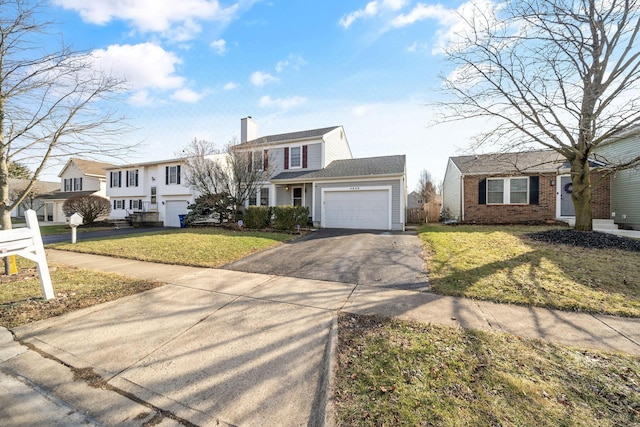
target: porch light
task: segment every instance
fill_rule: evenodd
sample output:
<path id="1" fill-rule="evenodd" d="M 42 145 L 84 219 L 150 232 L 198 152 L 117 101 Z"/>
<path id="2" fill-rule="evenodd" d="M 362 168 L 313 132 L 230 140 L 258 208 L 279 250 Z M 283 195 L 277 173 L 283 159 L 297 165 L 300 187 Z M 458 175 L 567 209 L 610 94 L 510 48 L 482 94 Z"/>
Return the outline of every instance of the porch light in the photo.
<path id="1" fill-rule="evenodd" d="M 289 187 L 287 186 L 285 186 L 285 190 L 288 191 L 289 189 Z"/>

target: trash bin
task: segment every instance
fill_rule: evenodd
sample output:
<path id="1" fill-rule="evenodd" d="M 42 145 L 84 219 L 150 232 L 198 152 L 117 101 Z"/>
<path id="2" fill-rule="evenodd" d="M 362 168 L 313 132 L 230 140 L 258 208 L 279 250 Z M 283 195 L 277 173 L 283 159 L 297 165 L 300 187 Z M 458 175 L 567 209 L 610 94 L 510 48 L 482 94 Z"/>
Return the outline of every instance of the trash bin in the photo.
<path id="1" fill-rule="evenodd" d="M 186 220 L 186 215 L 179 215 L 180 227 L 180 228 L 184 228 L 186 227 L 185 218 Z"/>

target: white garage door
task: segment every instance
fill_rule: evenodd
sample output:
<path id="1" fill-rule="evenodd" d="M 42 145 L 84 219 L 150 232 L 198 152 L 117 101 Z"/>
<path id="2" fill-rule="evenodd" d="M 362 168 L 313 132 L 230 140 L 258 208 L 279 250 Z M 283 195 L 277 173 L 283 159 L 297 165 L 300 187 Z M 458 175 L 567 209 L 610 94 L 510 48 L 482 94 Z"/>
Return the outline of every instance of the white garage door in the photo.
<path id="1" fill-rule="evenodd" d="M 187 207 L 188 205 L 186 200 L 181 200 L 179 201 L 166 201 L 166 211 L 164 224 L 168 227 L 180 227 L 179 215 L 187 215 Z"/>
<path id="2" fill-rule="evenodd" d="M 374 190 L 334 191 L 324 191 L 324 209 L 322 225 L 327 228 L 370 229 L 385 230 L 390 229 L 390 191 L 386 189 L 380 190 Z"/>

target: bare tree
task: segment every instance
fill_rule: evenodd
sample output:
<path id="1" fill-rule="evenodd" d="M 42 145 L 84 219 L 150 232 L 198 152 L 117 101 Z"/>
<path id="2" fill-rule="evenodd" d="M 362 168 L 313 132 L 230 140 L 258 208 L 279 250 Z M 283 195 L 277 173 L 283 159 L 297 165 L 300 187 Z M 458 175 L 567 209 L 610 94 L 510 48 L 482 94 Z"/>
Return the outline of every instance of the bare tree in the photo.
<path id="1" fill-rule="evenodd" d="M 525 150 L 536 144 L 557 151 L 570 163 L 573 188 L 572 197 L 576 213 L 576 230 L 592 230 L 592 185 L 589 161 L 595 149 L 639 130 L 640 116 L 640 52 L 637 45 L 640 28 L 640 5 L 638 0 L 511 0 L 501 4 L 475 3 L 460 16 L 466 28 L 455 35 L 446 53 L 456 70 L 444 78 L 446 88 L 454 98 L 443 104 L 445 121 L 486 117 L 496 123 L 494 129 L 479 136 L 477 144 L 489 142 L 500 143 L 508 150 Z M 608 165 L 609 170 L 630 167 L 640 162 L 639 156 L 621 163 Z"/>
<path id="2" fill-rule="evenodd" d="M 185 167 L 185 180 L 189 186 L 204 196 L 224 195 L 229 198 L 233 211 L 232 217 L 235 222 L 237 212 L 249 198 L 253 194 L 269 179 L 272 170 L 268 155 L 260 151 L 235 151 L 236 141 L 232 140 L 221 152 L 213 143 L 207 141 L 194 139 L 179 153 Z M 259 157 L 252 157 L 259 152 Z"/>
<path id="3" fill-rule="evenodd" d="M 49 45 L 53 36 L 48 32 L 53 23 L 37 20 L 40 4 L 25 0 L 0 0 L 0 226 L 4 229 L 11 229 L 10 211 L 23 202 L 33 190 L 42 171 L 53 161 L 67 158 L 71 155 L 82 155 L 89 157 L 118 156 L 130 151 L 130 147 L 115 139 L 126 129 L 123 118 L 116 116 L 107 103 L 124 89 L 123 81 L 103 74 L 92 68 L 93 61 L 89 54 L 74 51 L 62 44 L 52 51 L 45 51 L 43 46 Z M 29 183 L 10 199 L 9 178 L 10 173 L 9 166 L 12 162 L 30 166 L 32 171 Z"/>
<path id="4" fill-rule="evenodd" d="M 425 169 L 421 173 L 419 178 L 417 187 L 417 191 L 424 203 L 428 203 L 433 200 L 436 193 L 436 186 L 429 171 Z"/>
<path id="5" fill-rule="evenodd" d="M 106 198 L 94 195 L 80 195 L 65 200 L 62 208 L 65 215 L 70 216 L 78 212 L 83 218 L 83 223 L 86 225 L 91 224 L 96 221 L 99 217 L 108 215 L 111 210 L 111 202 Z"/>

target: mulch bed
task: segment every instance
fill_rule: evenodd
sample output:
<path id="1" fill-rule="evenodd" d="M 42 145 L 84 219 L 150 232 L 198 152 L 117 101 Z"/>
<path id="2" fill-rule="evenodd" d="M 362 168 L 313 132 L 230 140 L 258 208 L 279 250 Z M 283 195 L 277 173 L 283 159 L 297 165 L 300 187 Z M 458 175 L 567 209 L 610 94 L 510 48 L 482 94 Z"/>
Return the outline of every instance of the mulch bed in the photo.
<path id="1" fill-rule="evenodd" d="M 599 232 L 586 232 L 576 231 L 572 229 L 560 229 L 556 230 L 551 230 L 527 234 L 530 239 L 552 244 L 562 244 L 587 248 L 602 249 L 618 249 L 627 251 L 640 252 L 640 240 Z"/>

